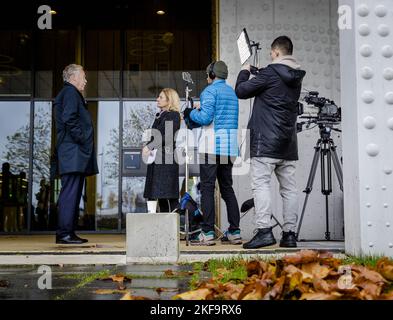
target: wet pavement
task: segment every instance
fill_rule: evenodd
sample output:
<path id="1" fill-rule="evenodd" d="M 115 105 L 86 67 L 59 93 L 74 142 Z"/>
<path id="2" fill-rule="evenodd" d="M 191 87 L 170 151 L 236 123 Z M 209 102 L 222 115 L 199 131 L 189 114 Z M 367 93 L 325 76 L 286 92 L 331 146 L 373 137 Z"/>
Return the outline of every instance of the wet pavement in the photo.
<path id="1" fill-rule="evenodd" d="M 52 289 L 39 289 L 39 279 L 44 275 L 38 272 L 38 266 L 0 266 L 0 300 L 114 300 L 119 300 L 128 292 L 134 296 L 141 296 L 157 300 L 168 300 L 178 293 L 188 290 L 192 275 L 188 272 L 192 270 L 192 265 L 123 265 L 119 266 L 51 266 L 51 280 Z M 96 279 L 110 276 L 111 275 L 126 275 L 132 281 L 124 281 L 122 285 L 111 280 Z M 165 275 L 166 270 L 171 270 L 173 275 Z"/>

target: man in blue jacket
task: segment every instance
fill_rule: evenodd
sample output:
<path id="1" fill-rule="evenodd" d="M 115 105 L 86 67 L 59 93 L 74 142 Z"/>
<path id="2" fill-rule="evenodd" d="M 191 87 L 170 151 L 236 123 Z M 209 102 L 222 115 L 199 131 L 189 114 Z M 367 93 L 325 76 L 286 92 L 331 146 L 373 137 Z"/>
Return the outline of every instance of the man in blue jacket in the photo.
<path id="1" fill-rule="evenodd" d="M 200 95 L 200 105 L 194 110 L 186 109 L 184 117 L 188 117 L 196 123 L 202 126 L 198 149 L 200 157 L 201 201 L 201 207 L 203 214 L 202 232 L 191 243 L 197 245 L 214 245 L 215 234 L 214 230 L 215 220 L 215 208 L 214 195 L 216 178 L 218 180 L 221 196 L 226 203 L 229 227 L 222 239 L 223 243 L 242 244 L 239 225 L 240 217 L 238 203 L 233 188 L 232 172 L 233 164 L 238 154 L 237 134 L 238 124 L 238 99 L 233 89 L 225 81 L 228 75 L 227 65 L 222 61 L 217 61 L 210 64 L 207 68 L 207 76 L 208 85 Z"/>
<path id="2" fill-rule="evenodd" d="M 265 68 L 260 70 L 256 76 L 250 79 L 250 66 L 246 65 L 239 74 L 236 85 L 236 94 L 241 99 L 255 98 L 252 114 L 248 126 L 250 133 L 250 147 L 252 186 L 255 207 L 257 232 L 252 240 L 242 246 L 247 249 L 259 248 L 277 243 L 272 233 L 271 222 L 272 211 L 271 206 L 271 176 L 274 170 L 280 186 L 280 194 L 283 200 L 283 215 L 284 221 L 282 238 L 280 243 L 280 247 L 297 247 L 295 231 L 297 222 L 298 200 L 295 174 L 298 157 L 296 128 L 298 99 L 301 91 L 302 80 L 305 75 L 305 71 L 301 70 L 293 56 L 293 45 L 291 40 L 284 35 L 274 40 L 271 46 L 271 57 L 273 62 Z"/>
<path id="3" fill-rule="evenodd" d="M 88 241 L 80 238 L 75 234 L 79 215 L 79 205 L 82 193 L 85 177 L 98 173 L 94 143 L 94 131 L 91 117 L 82 93 L 87 83 L 83 66 L 72 64 L 66 67 L 63 72 L 64 87 L 57 96 L 54 103 L 54 108 L 56 124 L 57 142 L 57 147 L 59 166 L 59 173 L 61 177 L 61 189 L 58 202 L 58 228 L 56 234 L 56 243 L 61 244 L 80 244 Z"/>

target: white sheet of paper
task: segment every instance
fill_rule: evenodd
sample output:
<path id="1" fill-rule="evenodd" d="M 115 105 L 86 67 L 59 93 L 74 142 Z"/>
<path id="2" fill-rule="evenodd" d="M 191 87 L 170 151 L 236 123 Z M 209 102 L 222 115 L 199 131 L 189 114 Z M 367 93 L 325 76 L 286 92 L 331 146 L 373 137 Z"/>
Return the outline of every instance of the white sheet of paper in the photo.
<path id="1" fill-rule="evenodd" d="M 150 164 L 154 162 L 156 157 L 157 149 L 152 149 L 154 150 L 151 150 L 147 160 L 147 164 Z"/>

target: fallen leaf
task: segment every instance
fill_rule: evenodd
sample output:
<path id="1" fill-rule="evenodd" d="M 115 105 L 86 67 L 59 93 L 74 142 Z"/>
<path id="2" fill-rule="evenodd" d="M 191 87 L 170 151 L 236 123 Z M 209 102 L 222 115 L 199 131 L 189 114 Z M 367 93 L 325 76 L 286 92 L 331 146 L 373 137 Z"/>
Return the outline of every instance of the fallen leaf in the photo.
<path id="1" fill-rule="evenodd" d="M 223 286 L 225 286 L 224 299 L 229 300 L 238 300 L 239 297 L 245 286 L 243 285 L 245 284 L 238 284 L 228 283 Z"/>
<path id="2" fill-rule="evenodd" d="M 256 275 L 260 276 L 261 275 L 266 271 L 267 267 L 266 268 L 266 263 L 260 261 L 255 260 L 248 262 L 246 268 L 248 276 L 249 277 L 250 277 L 255 274 Z"/>
<path id="3" fill-rule="evenodd" d="M 309 283 L 312 283 L 313 279 L 313 276 L 310 274 L 298 268 L 293 265 L 289 265 L 284 268 L 284 272 L 285 272 L 290 276 L 291 276 L 296 273 L 299 272 L 302 274 L 302 281 Z"/>
<path id="4" fill-rule="evenodd" d="M 282 259 L 285 263 L 290 264 L 304 264 L 314 262 L 318 260 L 318 254 L 316 251 L 310 250 L 301 250 L 301 251 L 297 253 L 294 255 L 286 256 Z"/>
<path id="5" fill-rule="evenodd" d="M 289 292 L 293 291 L 301 285 L 302 281 L 302 273 L 300 272 L 296 272 L 291 275 L 289 273 L 287 276 L 289 279 L 289 285 L 288 290 Z"/>
<path id="6" fill-rule="evenodd" d="M 119 294 L 123 294 L 127 293 L 127 290 L 121 290 L 105 289 L 98 289 L 94 291 L 95 294 L 104 295 Z"/>
<path id="7" fill-rule="evenodd" d="M 119 290 L 125 290 L 126 288 L 126 287 L 123 282 L 119 282 L 117 283 L 118 289 Z"/>
<path id="8" fill-rule="evenodd" d="M 386 279 L 390 281 L 393 281 L 393 261 L 392 261 L 387 258 L 383 258 L 377 261 L 376 270 Z"/>
<path id="9" fill-rule="evenodd" d="M 161 292 L 175 292 L 181 290 L 178 288 L 168 288 L 158 287 L 160 288 L 156 288 L 156 292 L 159 294 L 161 294 Z"/>
<path id="10" fill-rule="evenodd" d="M 165 271 L 164 274 L 166 277 L 174 277 L 175 276 L 174 272 L 170 269 L 169 269 Z"/>
<path id="11" fill-rule="evenodd" d="M 322 279 L 326 278 L 329 274 L 330 270 L 329 267 L 320 265 L 319 262 L 312 262 L 314 263 L 303 264 L 302 266 L 302 270 L 307 273 L 313 275 L 313 277 L 317 278 Z"/>
<path id="12" fill-rule="evenodd" d="M 382 284 L 387 283 L 387 280 L 379 273 L 375 271 L 369 269 L 363 266 L 353 265 L 351 265 L 351 269 L 352 271 L 356 271 L 359 273 L 358 276 L 355 277 L 355 281 L 356 283 L 356 278 L 363 278 L 368 280 L 374 283 L 380 283 Z"/>
<path id="13" fill-rule="evenodd" d="M 277 299 L 281 296 L 285 282 L 285 276 L 281 276 L 271 290 L 267 293 L 265 294 L 264 299 L 266 300 Z"/>
<path id="14" fill-rule="evenodd" d="M 250 283 L 246 284 L 241 292 L 238 297 L 238 300 L 243 300 L 244 297 L 255 290 L 255 285 L 256 287 L 255 281 L 252 283 Z"/>
<path id="15" fill-rule="evenodd" d="M 336 293 L 329 294 L 325 293 L 318 292 L 314 293 L 303 293 L 299 300 L 336 300 L 340 299 L 341 295 L 342 294 Z"/>
<path id="16" fill-rule="evenodd" d="M 382 286 L 381 284 L 379 285 L 369 280 L 365 279 L 362 281 L 357 280 L 356 284 L 358 287 L 363 288 L 360 293 L 360 297 L 363 299 L 369 300 L 373 300 L 377 299 L 380 295 L 382 291 Z"/>
<path id="17" fill-rule="evenodd" d="M 382 300 L 393 300 L 393 291 L 391 291 L 391 292 L 380 295 L 379 299 Z"/>
<path id="18" fill-rule="evenodd" d="M 126 282 L 131 282 L 132 280 L 133 279 L 123 275 L 118 274 L 120 275 L 113 275 L 109 276 L 106 278 L 100 279 L 105 281 L 108 280 L 112 280 L 113 282 L 117 282 L 121 283 Z"/>
<path id="19" fill-rule="evenodd" d="M 266 283 L 263 281 L 258 281 L 255 283 L 254 290 L 249 293 L 242 298 L 241 300 L 260 300 L 265 296 L 267 291 L 268 291 L 268 287 Z"/>
<path id="20" fill-rule="evenodd" d="M 317 291 L 321 291 L 326 293 L 330 293 L 332 290 L 331 286 L 324 280 L 320 278 L 316 278 L 318 279 L 314 279 L 313 284 L 314 289 Z"/>
<path id="21" fill-rule="evenodd" d="M 193 290 L 182 293 L 177 295 L 173 297 L 173 299 L 190 300 L 206 300 L 206 298 L 211 292 L 211 290 L 209 289 L 203 288 L 201 289 Z"/>
<path id="22" fill-rule="evenodd" d="M 318 257 L 320 259 L 326 259 L 333 258 L 333 254 L 331 252 L 325 251 L 320 251 Z"/>

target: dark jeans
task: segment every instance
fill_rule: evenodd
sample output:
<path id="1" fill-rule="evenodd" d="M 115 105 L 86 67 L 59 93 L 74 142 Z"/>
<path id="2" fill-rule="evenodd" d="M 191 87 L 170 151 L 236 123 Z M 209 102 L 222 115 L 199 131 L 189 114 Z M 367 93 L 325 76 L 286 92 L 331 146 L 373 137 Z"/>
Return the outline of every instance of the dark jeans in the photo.
<path id="1" fill-rule="evenodd" d="M 61 176 L 61 185 L 62 185 L 58 201 L 58 228 L 56 234 L 59 237 L 64 237 L 68 235 L 72 235 L 76 229 L 79 216 L 79 204 L 81 199 L 84 181 L 85 181 L 85 176 L 81 174 L 65 174 Z"/>
<path id="2" fill-rule="evenodd" d="M 215 183 L 216 179 L 218 180 L 221 196 L 225 203 L 227 208 L 227 214 L 229 225 L 229 230 L 232 231 L 239 230 L 240 217 L 238 203 L 232 186 L 233 182 L 232 177 L 232 170 L 233 164 L 230 157 L 216 156 L 215 163 L 211 163 L 211 156 L 205 155 L 201 155 L 205 158 L 205 163 L 200 165 L 201 193 L 201 207 L 203 214 L 202 230 L 205 232 L 214 231 L 215 217 L 215 203 L 214 199 Z"/>

